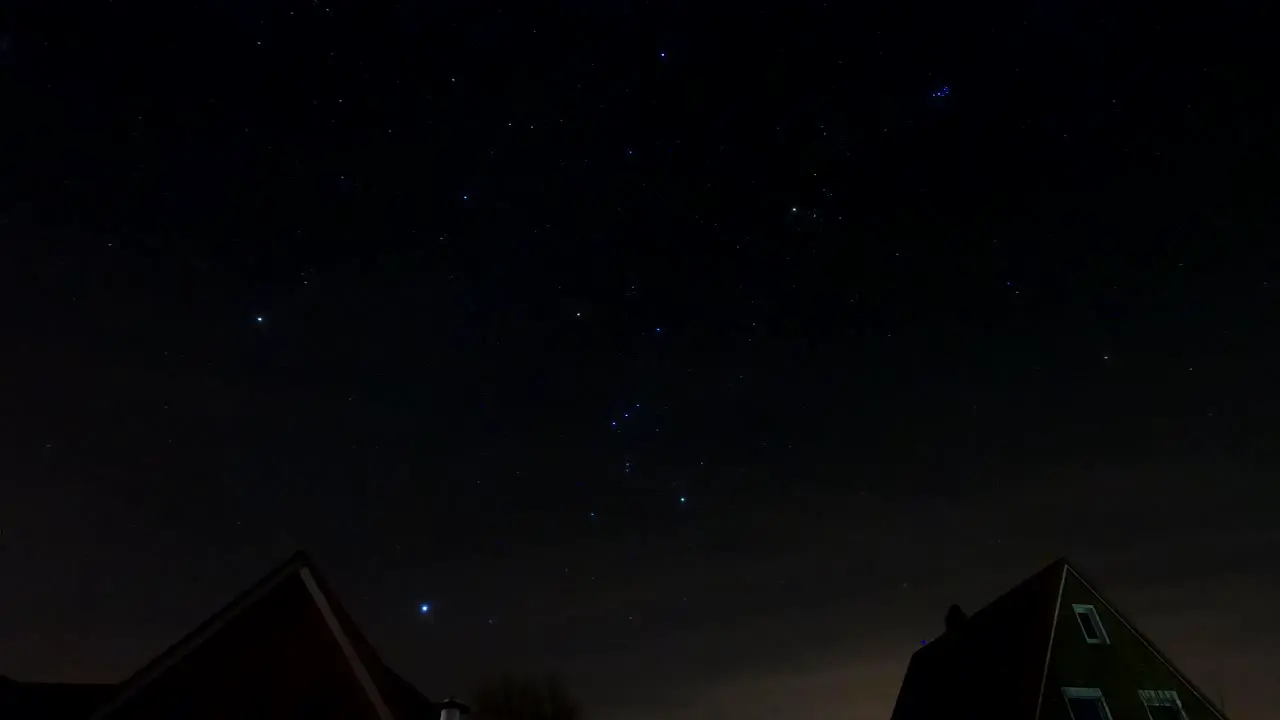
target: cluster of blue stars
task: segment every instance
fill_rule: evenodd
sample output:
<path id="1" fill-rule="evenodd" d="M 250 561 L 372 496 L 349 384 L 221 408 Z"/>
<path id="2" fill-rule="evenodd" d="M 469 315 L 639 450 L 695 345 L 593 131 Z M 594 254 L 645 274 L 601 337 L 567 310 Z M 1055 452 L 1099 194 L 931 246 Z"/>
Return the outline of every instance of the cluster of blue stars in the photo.
<path id="1" fill-rule="evenodd" d="M 944 97 L 949 95 L 950 91 L 949 86 L 944 86 L 938 91 L 933 93 L 931 97 Z"/>
<path id="2" fill-rule="evenodd" d="M 622 419 L 630 419 L 630 412 L 622 412 Z M 611 427 L 618 428 L 618 421 L 614 420 L 615 421 L 611 421 Z M 640 408 L 640 403 L 636 403 L 633 408 Z"/>

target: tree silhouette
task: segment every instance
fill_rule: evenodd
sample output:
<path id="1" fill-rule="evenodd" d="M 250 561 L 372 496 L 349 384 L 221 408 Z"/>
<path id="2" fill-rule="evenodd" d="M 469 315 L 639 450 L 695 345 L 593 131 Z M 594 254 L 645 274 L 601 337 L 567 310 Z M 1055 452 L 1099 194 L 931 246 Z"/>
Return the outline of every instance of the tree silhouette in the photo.
<path id="1" fill-rule="evenodd" d="M 578 703 L 558 677 L 552 676 L 539 680 L 505 674 L 481 685 L 474 696 L 472 717 L 478 720 L 580 720 L 581 714 Z"/>

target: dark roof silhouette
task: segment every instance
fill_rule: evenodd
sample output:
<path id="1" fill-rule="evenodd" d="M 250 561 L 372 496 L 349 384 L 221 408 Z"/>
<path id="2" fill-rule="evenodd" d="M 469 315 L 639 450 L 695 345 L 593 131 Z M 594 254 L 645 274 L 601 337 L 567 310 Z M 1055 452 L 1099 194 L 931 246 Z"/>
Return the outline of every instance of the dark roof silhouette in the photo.
<path id="1" fill-rule="evenodd" d="M 983 718 L 1031 720 L 1039 718 L 1063 589 L 1069 578 L 1080 583 L 1177 678 L 1220 719 L 1227 717 L 1165 656 L 1098 592 L 1066 558 L 1060 558 L 974 613 L 916 651 L 911 658 L 891 720 L 955 717 L 956 709 L 969 703 L 982 708 Z"/>
<path id="2" fill-rule="evenodd" d="M 209 718 L 252 715 L 268 717 L 363 718 L 370 720 L 401 720 L 405 718 L 434 718 L 439 710 L 411 684 L 387 668 L 333 595 L 306 555 L 298 552 L 121 684 L 113 696 L 92 713 L 93 720 L 166 717 Z"/>
<path id="3" fill-rule="evenodd" d="M 22 682 L 0 675 L 0 718 L 7 720 L 23 720 L 39 718 L 43 720 L 83 720 L 98 706 L 117 692 L 117 686 L 110 684 L 86 684 Z"/>
<path id="4" fill-rule="evenodd" d="M 439 709 L 443 710 L 450 709 L 457 709 L 461 714 L 465 715 L 470 713 L 470 708 L 453 697 L 448 697 L 438 705 Z"/>

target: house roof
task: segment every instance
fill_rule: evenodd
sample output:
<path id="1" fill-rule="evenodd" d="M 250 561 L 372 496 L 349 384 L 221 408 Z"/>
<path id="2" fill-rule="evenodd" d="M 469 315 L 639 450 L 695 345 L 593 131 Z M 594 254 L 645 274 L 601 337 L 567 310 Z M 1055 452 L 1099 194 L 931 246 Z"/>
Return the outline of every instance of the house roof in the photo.
<path id="1" fill-rule="evenodd" d="M 1059 558 L 970 616 L 967 621 L 923 646 L 912 655 L 891 720 L 913 720 L 920 717 L 945 716 L 940 705 L 977 693 L 989 718 L 1038 718 L 1063 588 L 1070 576 L 1085 586 L 1172 672 L 1223 720 L 1225 716 L 1182 672 L 1123 616 L 1066 558 Z M 985 694 L 984 688 L 1003 687 L 1001 693 Z"/>
<path id="2" fill-rule="evenodd" d="M 378 720 L 401 720 L 405 718 L 432 717 L 435 712 L 433 704 L 406 680 L 386 666 L 334 596 L 307 556 L 299 551 L 122 683 L 113 697 L 98 707 L 92 716 L 93 720 L 104 720 L 127 704 L 149 693 L 154 684 L 202 649 L 228 633 L 235 622 L 255 612 L 265 612 L 270 615 L 318 613 L 324 622 L 317 624 L 337 642 L 350 672 L 355 678 Z M 271 618 L 266 618 L 266 627 L 272 627 Z"/>

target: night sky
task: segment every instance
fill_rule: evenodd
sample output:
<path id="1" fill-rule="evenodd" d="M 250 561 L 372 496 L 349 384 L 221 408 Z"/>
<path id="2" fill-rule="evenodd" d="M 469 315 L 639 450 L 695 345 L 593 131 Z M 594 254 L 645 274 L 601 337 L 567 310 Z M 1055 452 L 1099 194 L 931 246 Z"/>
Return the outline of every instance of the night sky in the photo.
<path id="1" fill-rule="evenodd" d="M 910 653 L 941 631 L 948 603 L 974 610 L 1060 555 L 1068 555 L 1232 715 L 1253 720 L 1274 716 L 1280 597 L 1280 328 L 1274 77 L 1263 70 L 1269 39 L 1251 4 L 1230 1 L 1180 15 L 1166 3 L 958 2 L 764 3 L 307 0 L 12 2 L 0 13 L 4 132 L 0 164 L 0 673 L 25 680 L 106 681 L 123 679 L 296 549 L 307 549 L 385 660 L 433 697 L 462 695 L 497 672 L 561 673 L 595 718 L 758 719 L 789 712 L 844 718 L 887 719 Z"/>

